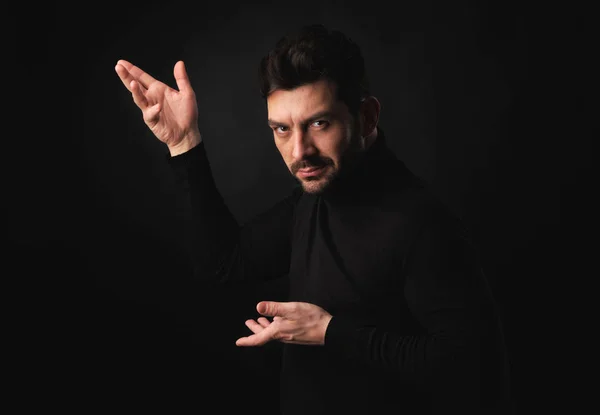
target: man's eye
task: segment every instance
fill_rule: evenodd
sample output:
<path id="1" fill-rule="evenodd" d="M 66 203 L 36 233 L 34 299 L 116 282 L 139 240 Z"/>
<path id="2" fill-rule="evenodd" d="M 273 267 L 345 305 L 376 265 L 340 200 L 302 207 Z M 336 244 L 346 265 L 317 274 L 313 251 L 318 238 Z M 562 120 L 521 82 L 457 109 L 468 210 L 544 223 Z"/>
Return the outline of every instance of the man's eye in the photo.
<path id="1" fill-rule="evenodd" d="M 284 132 L 287 131 L 287 127 L 282 126 L 278 126 L 277 128 L 276 126 L 276 131 L 280 132 Z"/>
<path id="2" fill-rule="evenodd" d="M 314 122 L 313 121 L 313 126 L 318 127 L 324 127 L 328 124 L 327 121 L 323 120 L 318 120 Z"/>

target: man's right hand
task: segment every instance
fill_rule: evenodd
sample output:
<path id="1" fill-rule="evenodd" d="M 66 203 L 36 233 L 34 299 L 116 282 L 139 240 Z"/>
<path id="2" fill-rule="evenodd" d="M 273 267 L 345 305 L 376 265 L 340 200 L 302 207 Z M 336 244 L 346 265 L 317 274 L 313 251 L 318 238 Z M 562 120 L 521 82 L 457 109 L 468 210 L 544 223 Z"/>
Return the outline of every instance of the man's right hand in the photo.
<path id="1" fill-rule="evenodd" d="M 142 112 L 144 121 L 157 138 L 168 146 L 171 156 L 183 153 L 198 145 L 202 140 L 198 126 L 198 108 L 195 94 L 192 87 L 183 62 L 179 60 L 174 67 L 174 75 L 178 89 L 176 90 L 157 80 L 134 65 L 124 60 L 119 60 L 115 68 L 116 72 L 123 83 L 132 94 L 133 100 Z"/>

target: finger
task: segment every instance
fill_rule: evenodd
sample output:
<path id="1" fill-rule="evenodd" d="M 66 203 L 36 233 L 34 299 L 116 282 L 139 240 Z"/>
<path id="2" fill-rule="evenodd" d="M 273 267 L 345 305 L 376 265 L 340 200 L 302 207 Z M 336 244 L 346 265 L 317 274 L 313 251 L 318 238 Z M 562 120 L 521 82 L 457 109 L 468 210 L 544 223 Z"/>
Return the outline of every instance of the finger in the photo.
<path id="1" fill-rule="evenodd" d="M 275 331 L 269 327 L 263 329 L 259 332 L 247 337 L 239 338 L 236 342 L 236 346 L 261 346 L 274 339 L 273 335 Z"/>
<path id="2" fill-rule="evenodd" d="M 192 92 L 192 87 L 183 61 L 178 61 L 174 67 L 174 75 L 178 88 L 180 92 Z"/>
<path id="3" fill-rule="evenodd" d="M 126 67 L 119 63 L 115 66 L 115 70 L 120 79 L 127 89 L 131 92 L 131 82 L 135 80 L 134 78 L 129 72 L 126 68 Z"/>
<path id="4" fill-rule="evenodd" d="M 271 323 L 267 318 L 263 317 L 259 317 L 257 320 L 258 323 L 263 327 L 268 327 Z"/>
<path id="5" fill-rule="evenodd" d="M 144 88 L 148 89 L 150 84 L 157 81 L 153 77 L 142 70 L 138 67 L 125 60 L 119 60 L 116 65 L 121 65 L 128 71 L 131 76 L 141 84 Z"/>
<path id="6" fill-rule="evenodd" d="M 291 303 L 286 303 L 270 301 L 262 301 L 257 304 L 257 311 L 261 314 L 265 316 L 279 316 L 284 317 L 291 312 Z"/>
<path id="7" fill-rule="evenodd" d="M 155 104 L 155 105 L 147 107 L 145 111 L 143 111 L 143 117 L 145 121 L 148 125 L 153 125 L 158 121 L 159 115 L 161 108 L 160 103 Z"/>
<path id="8" fill-rule="evenodd" d="M 245 324 L 252 332 L 256 334 L 259 333 L 265 329 L 265 327 L 261 324 L 260 324 L 255 321 L 250 319 L 245 322 Z"/>
<path id="9" fill-rule="evenodd" d="M 148 101 L 145 96 L 138 82 L 132 80 L 129 85 L 129 88 L 131 91 L 133 99 L 136 105 L 143 111 L 148 107 Z"/>

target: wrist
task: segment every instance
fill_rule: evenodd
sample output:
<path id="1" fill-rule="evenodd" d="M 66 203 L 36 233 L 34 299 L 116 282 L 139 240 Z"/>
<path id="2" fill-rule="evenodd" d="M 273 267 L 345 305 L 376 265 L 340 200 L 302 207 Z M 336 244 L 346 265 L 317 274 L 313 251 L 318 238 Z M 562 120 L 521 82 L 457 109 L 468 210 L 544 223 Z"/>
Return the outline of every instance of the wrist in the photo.
<path id="1" fill-rule="evenodd" d="M 190 150 L 202 142 L 201 134 L 197 130 L 187 135 L 180 141 L 176 145 L 168 146 L 169 151 L 172 158 L 173 157 L 182 154 Z"/>
<path id="2" fill-rule="evenodd" d="M 327 314 L 323 316 L 323 319 L 321 325 L 322 329 L 321 330 L 321 337 L 320 335 L 321 340 L 320 344 L 323 345 L 325 344 L 325 340 L 328 327 L 333 316 L 331 314 Z"/>

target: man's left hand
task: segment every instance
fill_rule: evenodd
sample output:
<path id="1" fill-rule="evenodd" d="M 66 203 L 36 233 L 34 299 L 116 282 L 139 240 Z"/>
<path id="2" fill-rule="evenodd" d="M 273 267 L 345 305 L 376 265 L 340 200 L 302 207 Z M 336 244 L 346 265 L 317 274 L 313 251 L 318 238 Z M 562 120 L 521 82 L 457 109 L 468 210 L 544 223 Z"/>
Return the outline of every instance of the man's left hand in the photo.
<path id="1" fill-rule="evenodd" d="M 236 341 L 236 346 L 261 346 L 272 340 L 276 340 L 287 343 L 310 345 L 324 345 L 325 333 L 332 315 L 317 305 L 303 302 L 284 302 L 262 301 L 257 304 L 257 310 L 262 316 L 273 317 L 271 321 L 265 317 L 260 317 L 256 320 L 250 319 L 245 322 L 246 326 L 255 334 L 240 338 Z"/>

